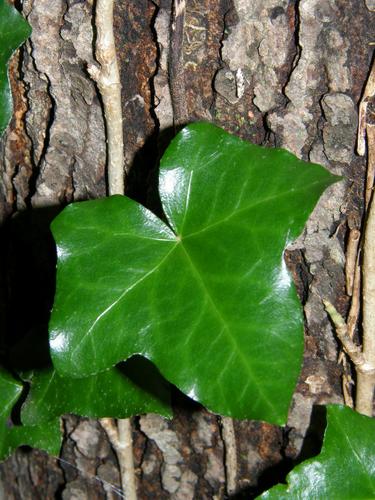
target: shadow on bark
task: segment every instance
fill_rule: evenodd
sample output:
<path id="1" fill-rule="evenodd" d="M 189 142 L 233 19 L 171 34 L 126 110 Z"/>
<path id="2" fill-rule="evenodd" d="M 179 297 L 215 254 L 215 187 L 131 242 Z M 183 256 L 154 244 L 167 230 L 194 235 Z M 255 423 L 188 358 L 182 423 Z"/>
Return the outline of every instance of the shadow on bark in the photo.
<path id="1" fill-rule="evenodd" d="M 325 431 L 327 423 L 326 416 L 326 406 L 315 405 L 313 408 L 311 416 L 310 425 L 307 430 L 301 451 L 297 458 L 293 460 L 285 453 L 288 442 L 288 434 L 290 430 L 286 429 L 284 433 L 285 442 L 282 450 L 283 456 L 283 460 L 275 465 L 264 470 L 259 477 L 257 486 L 244 489 L 236 494 L 229 497 L 232 500 L 251 500 L 256 498 L 263 493 L 279 483 L 286 484 L 286 477 L 292 470 L 296 466 L 302 462 L 319 454 L 321 450 Z"/>
<path id="2" fill-rule="evenodd" d="M 2 265 L 1 274 L 3 294 L 1 308 L 2 316 L 1 320 L 2 326 L 0 336 L 1 347 L 0 362 L 18 378 L 17 373 L 51 367 L 48 338 L 48 322 L 53 305 L 55 289 L 56 250 L 50 227 L 52 221 L 62 209 L 61 207 L 49 207 L 25 211 L 8 220 L 1 232 L 3 242 L 1 259 Z M 160 384 L 169 386 L 169 382 L 162 378 L 155 365 L 141 356 L 135 355 L 128 360 L 117 365 L 118 370 L 135 384 L 148 393 L 160 398 L 165 392 L 160 390 Z M 20 413 L 21 407 L 28 394 L 28 384 L 25 382 L 25 388 L 21 397 L 14 408 L 12 419 L 15 424 L 20 423 Z"/>
<path id="3" fill-rule="evenodd" d="M 51 222 L 61 209 L 60 207 L 49 207 L 44 209 L 26 210 L 9 219 L 1 230 L 1 238 L 3 242 L 1 253 L 2 270 L 1 274 L 3 295 L 2 306 L 2 322 L 3 326 L 1 334 L 1 359 L 8 368 L 24 370 L 46 366 L 48 362 L 48 321 L 53 302 L 55 286 L 55 274 L 56 258 L 54 242 L 49 227 Z"/>

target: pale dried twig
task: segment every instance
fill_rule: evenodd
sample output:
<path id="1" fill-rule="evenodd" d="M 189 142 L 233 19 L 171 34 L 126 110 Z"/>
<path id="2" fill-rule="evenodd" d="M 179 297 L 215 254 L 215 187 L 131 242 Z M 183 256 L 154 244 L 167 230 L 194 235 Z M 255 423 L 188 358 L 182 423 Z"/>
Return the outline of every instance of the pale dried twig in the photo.
<path id="1" fill-rule="evenodd" d="M 360 309 L 360 276 L 361 278 L 359 259 L 359 248 L 361 237 L 360 230 L 354 227 L 350 229 L 346 252 L 345 272 L 346 282 L 346 289 L 348 296 L 351 296 L 351 304 L 347 320 L 347 333 L 350 339 L 353 339 L 358 320 Z M 353 381 L 349 364 L 345 350 L 341 350 L 338 357 L 338 363 L 343 365 L 342 386 L 344 401 L 347 406 L 353 408 L 354 404 L 352 396 L 352 389 Z"/>
<path id="2" fill-rule="evenodd" d="M 225 459 L 226 484 L 227 494 L 232 495 L 236 492 L 237 482 L 237 452 L 235 432 L 233 423 L 233 419 L 229 417 L 221 417 L 222 431 L 222 437 L 224 445 Z"/>
<path id="3" fill-rule="evenodd" d="M 358 321 L 360 310 L 360 301 L 361 269 L 359 262 L 360 258 L 360 252 L 358 249 L 357 252 L 354 270 L 350 267 L 346 267 L 346 273 L 347 283 L 350 282 L 350 295 L 347 288 L 347 294 L 351 296 L 351 303 L 346 323 L 348 336 L 352 339 L 354 338 L 354 335 Z M 344 364 L 345 355 L 344 351 L 340 351 L 338 359 L 338 362 Z M 350 272 L 351 274 L 350 280 L 348 280 L 347 273 Z"/>
<path id="4" fill-rule="evenodd" d="M 130 419 L 121 419 L 117 420 L 117 426 L 114 419 L 110 418 L 100 418 L 100 423 L 106 433 L 113 448 L 116 453 L 119 464 L 122 489 L 126 500 L 137 500 L 133 453 L 132 436 L 131 424 Z"/>
<path id="5" fill-rule="evenodd" d="M 356 368 L 357 377 L 356 396 L 356 402 L 355 407 L 358 412 L 371 417 L 373 410 L 373 398 L 375 383 L 375 361 L 374 357 L 375 349 L 375 342 L 370 340 L 367 344 L 364 341 L 363 351 L 359 345 L 355 344 L 348 334 L 346 322 L 329 301 L 323 300 L 326 309 L 331 319 L 335 326 L 336 333 L 346 352 Z M 375 282 L 374 287 L 375 292 Z"/>
<path id="6" fill-rule="evenodd" d="M 98 86 L 103 102 L 107 136 L 107 159 L 108 189 L 109 195 L 124 193 L 124 156 L 121 101 L 121 85 L 118 66 L 117 62 L 113 29 L 113 10 L 114 0 L 97 0 L 96 9 L 96 18 L 95 22 L 97 31 L 96 50 L 95 49 L 96 58 L 99 64 L 93 64 L 88 66 L 89 73 Z"/>
<path id="7" fill-rule="evenodd" d="M 374 197 L 372 196 L 369 207 L 366 225 L 363 254 L 364 252 L 362 277 L 363 283 L 363 305 L 362 309 L 363 317 L 363 353 L 372 368 L 367 371 L 359 371 L 357 379 L 358 379 L 357 399 L 356 406 L 358 411 L 367 415 L 372 416 L 373 410 L 373 400 L 375 385 L 375 206 Z M 367 127 L 368 159 L 368 165 L 370 170 L 374 173 L 375 167 L 375 140 L 374 127 Z"/>
<path id="8" fill-rule="evenodd" d="M 367 144 L 368 157 L 367 168 L 366 185 L 365 196 L 365 204 L 366 210 L 368 209 L 372 196 L 374 184 L 375 166 L 375 124 L 367 124 L 366 130 Z"/>
<path id="9" fill-rule="evenodd" d="M 373 197 L 373 192 L 375 169 L 375 126 L 369 116 L 368 105 L 375 100 L 375 63 L 373 63 L 359 108 L 359 119 L 357 143 L 357 149 L 360 156 L 365 154 L 367 145 L 368 158 L 365 193 L 365 212 L 367 212 L 367 219 L 364 232 L 363 252 L 364 256 L 362 266 L 360 266 L 360 234 L 357 229 L 352 229 L 349 236 L 346 258 L 346 286 L 348 295 L 352 297 L 351 305 L 347 321 L 346 323 L 329 301 L 323 301 L 327 311 L 335 326 L 337 335 L 355 367 L 357 375 L 356 398 L 356 411 L 372 417 L 375 382 L 375 244 L 375 205 Z M 361 273 L 362 275 L 362 310 L 363 314 L 362 333 L 362 348 L 353 342 L 354 335 L 359 316 L 361 300 Z M 345 401 L 351 402 L 350 386 L 351 382 L 349 374 L 344 374 L 343 381 L 343 389 Z M 339 360 L 346 366 L 346 360 L 340 355 Z"/>
<path id="10" fill-rule="evenodd" d="M 117 447 L 118 437 L 118 433 L 116 424 L 113 418 L 102 418 L 99 420 L 101 425 L 106 432 L 107 435 L 113 447 Z"/>
<path id="11" fill-rule="evenodd" d="M 351 304 L 347 320 L 348 332 L 349 338 L 353 339 L 358 320 L 359 315 L 360 311 L 360 297 L 361 275 L 361 268 L 359 264 L 359 259 L 360 255 L 358 254 L 354 271 L 354 275 L 352 293 L 352 297 Z"/>
<path id="12" fill-rule="evenodd" d="M 117 61 L 113 28 L 113 16 L 114 0 L 97 0 L 95 25 L 97 30 L 95 53 L 98 64 L 93 64 L 88 67 L 88 71 L 97 84 L 102 97 L 105 117 L 107 141 L 107 157 L 108 195 L 124 194 L 124 150 L 123 141 L 120 74 Z M 118 420 L 116 425 L 115 419 L 105 418 L 100 421 L 117 455 L 120 471 L 122 487 L 127 500 L 137 500 L 132 442 L 131 425 L 130 419 Z"/>
<path id="13" fill-rule="evenodd" d="M 120 472 L 122 480 L 122 486 L 127 500 L 136 500 L 137 496 L 136 491 L 136 486 L 134 466 L 133 449 L 132 428 L 130 419 L 120 419 L 117 421 L 118 431 L 118 444 L 117 453 L 119 458 Z"/>
<path id="14" fill-rule="evenodd" d="M 366 139 L 367 117 L 367 109 L 368 103 L 371 98 L 375 93 L 375 63 L 372 68 L 365 87 L 364 93 L 361 100 L 359 107 L 359 120 L 357 140 L 357 150 L 359 155 L 364 156 L 366 151 Z"/>
<path id="15" fill-rule="evenodd" d="M 335 329 L 337 336 L 346 352 L 355 366 L 358 367 L 365 365 L 367 363 L 363 353 L 360 347 L 354 343 L 352 339 L 348 336 L 347 325 L 344 319 L 338 312 L 331 302 L 327 300 L 323 299 L 324 306 L 332 321 L 335 326 Z"/>
<path id="16" fill-rule="evenodd" d="M 355 271 L 357 261 L 357 257 L 358 249 L 360 238 L 361 232 L 355 228 L 350 230 L 348 240 L 346 252 L 345 272 L 346 278 L 346 290 L 348 295 L 352 296 Z"/>

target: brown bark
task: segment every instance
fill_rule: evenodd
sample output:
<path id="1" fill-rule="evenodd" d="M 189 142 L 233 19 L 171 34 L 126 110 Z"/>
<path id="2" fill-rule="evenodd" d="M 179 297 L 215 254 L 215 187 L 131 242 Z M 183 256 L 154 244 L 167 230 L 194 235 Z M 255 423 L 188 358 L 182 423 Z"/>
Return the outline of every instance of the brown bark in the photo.
<path id="1" fill-rule="evenodd" d="M 327 297 L 345 317 L 349 302 L 345 287 L 345 242 L 349 229 L 360 227 L 363 209 L 364 160 L 354 154 L 357 124 L 357 107 L 370 65 L 374 18 L 363 0 L 302 0 L 187 0 L 182 30 L 172 34 L 172 0 L 116 2 L 115 27 L 122 86 L 122 108 L 128 193 L 145 203 L 155 204 L 152 171 L 172 132 L 174 123 L 181 124 L 181 117 L 172 113 L 183 109 L 183 121 L 209 120 L 253 142 L 286 147 L 297 155 L 326 165 L 332 171 L 346 176 L 346 182 L 334 186 L 320 201 L 303 234 L 286 254 L 306 313 L 306 344 L 304 364 L 290 413 L 288 430 L 258 422 L 235 421 L 236 470 L 231 472 L 236 481 L 236 489 L 249 497 L 282 477 L 294 458 L 316 447 L 322 419 L 311 419 L 313 405 L 342 401 L 337 342 L 320 298 Z M 105 196 L 105 138 L 101 104 L 96 88 L 85 68 L 93 62 L 92 1 L 54 0 L 23 0 L 23 10 L 34 30 L 31 38 L 10 67 L 15 101 L 15 116 L 0 148 L 0 217 L 2 224 L 2 310 L 7 313 L 2 322 L 9 338 L 2 341 L 5 346 L 15 339 L 35 329 L 45 332 L 53 293 L 53 247 L 46 236 L 52 213 L 71 201 Z M 174 419 L 170 423 L 151 415 L 133 418 L 134 452 L 139 498 L 208 499 L 226 497 L 228 472 L 220 418 L 176 394 Z M 38 451 L 19 450 L 0 466 L 0 496 L 9 499 L 65 498 L 118 498 L 119 479 L 116 459 L 100 426 L 93 420 L 65 417 L 65 439 L 60 462 Z M 170 54 L 176 42 L 181 54 Z M 184 84 L 175 85 L 177 76 Z"/>

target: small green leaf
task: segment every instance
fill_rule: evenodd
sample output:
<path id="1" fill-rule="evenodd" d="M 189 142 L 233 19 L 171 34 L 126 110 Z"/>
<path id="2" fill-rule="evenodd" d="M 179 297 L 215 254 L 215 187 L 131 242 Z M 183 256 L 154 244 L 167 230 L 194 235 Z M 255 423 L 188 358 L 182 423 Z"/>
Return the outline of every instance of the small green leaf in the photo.
<path id="1" fill-rule="evenodd" d="M 54 221 L 52 227 L 58 254 L 57 288 L 50 326 L 50 344 L 54 366 L 64 376 L 82 377 L 108 368 L 136 353 L 143 355 L 154 363 L 165 377 L 194 399 L 220 414 L 284 423 L 301 364 L 303 345 L 303 323 L 300 304 L 283 258 L 283 250 L 302 230 L 307 218 L 323 190 L 337 179 L 321 167 L 303 162 L 284 150 L 268 149 L 245 142 L 210 124 L 199 123 L 188 126 L 175 138 L 162 159 L 160 170 L 160 195 L 170 227 L 142 206 L 125 197 L 120 196 L 69 205 Z"/>
<path id="2" fill-rule="evenodd" d="M 47 422 L 54 418 L 69 413 L 95 418 L 108 417 L 124 418 L 145 413 L 157 413 L 166 417 L 171 417 L 169 386 L 150 362 L 140 357 L 133 357 L 123 365 L 84 379 L 61 378 L 53 368 L 35 371 L 30 380 L 31 384 L 30 392 L 22 408 L 21 416 L 23 424 L 30 425 Z M 141 374 L 143 381 L 139 379 Z"/>
<path id="3" fill-rule="evenodd" d="M 23 385 L 18 382 L 8 373 L 1 369 L 0 370 L 0 461 L 9 456 L 18 446 L 25 445 L 42 449 L 53 455 L 58 455 L 61 444 L 61 436 L 59 419 L 51 419 L 46 425 L 37 425 L 33 426 L 27 425 L 14 425 L 11 420 L 11 414 L 14 406 L 22 393 Z"/>
<path id="4" fill-rule="evenodd" d="M 9 4 L 6 0 L 0 0 L 0 135 L 2 135 L 7 126 L 12 115 L 12 99 L 8 76 L 7 64 L 11 56 L 18 47 L 30 36 L 31 30 L 30 26 L 14 7 Z"/>
<path id="5" fill-rule="evenodd" d="M 260 498 L 279 500 L 283 499 L 316 500 L 371 499 L 375 498 L 375 455 L 374 451 L 375 435 L 375 420 L 357 413 L 346 406 L 327 406 L 327 418 L 328 422 L 322 449 L 319 455 L 300 464 L 287 476 L 288 485 L 278 485 L 263 494 Z"/>

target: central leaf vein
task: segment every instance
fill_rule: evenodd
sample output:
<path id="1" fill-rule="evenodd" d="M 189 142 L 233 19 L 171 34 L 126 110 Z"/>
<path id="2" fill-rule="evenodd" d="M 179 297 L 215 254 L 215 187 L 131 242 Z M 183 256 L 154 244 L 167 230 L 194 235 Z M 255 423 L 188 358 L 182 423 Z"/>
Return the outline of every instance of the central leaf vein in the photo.
<path id="1" fill-rule="evenodd" d="M 237 352 L 237 358 L 241 361 L 249 375 L 253 383 L 258 389 L 259 394 L 272 411 L 276 412 L 276 410 L 272 402 L 264 393 L 260 385 L 258 384 L 248 360 L 243 353 L 243 352 L 238 345 L 236 338 L 232 335 L 226 319 L 222 315 L 213 298 L 206 284 L 203 279 L 201 274 L 196 267 L 182 242 L 180 243 L 181 247 L 191 268 L 193 273 L 203 289 L 210 304 L 212 309 L 223 326 L 222 334 L 223 332 L 232 345 L 233 351 L 229 357 L 233 356 L 233 352 Z"/>

